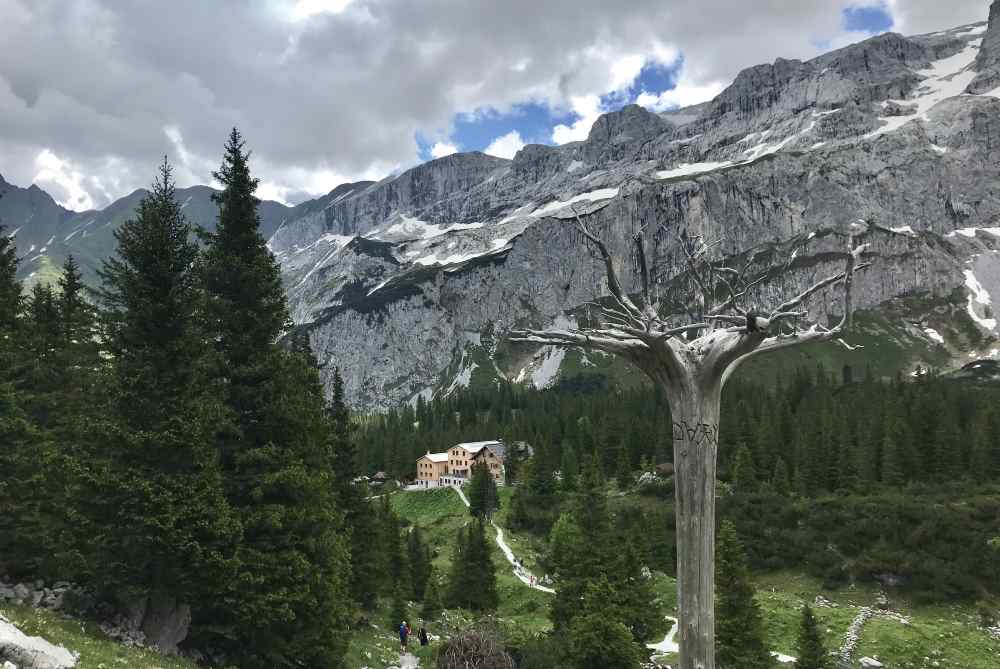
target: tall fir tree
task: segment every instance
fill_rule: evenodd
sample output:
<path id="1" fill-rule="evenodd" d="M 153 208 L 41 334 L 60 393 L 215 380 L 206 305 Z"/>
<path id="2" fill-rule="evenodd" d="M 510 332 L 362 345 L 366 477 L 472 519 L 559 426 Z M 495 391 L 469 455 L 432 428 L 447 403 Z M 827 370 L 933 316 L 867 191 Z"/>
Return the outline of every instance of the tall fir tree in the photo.
<path id="1" fill-rule="evenodd" d="M 250 175 L 249 156 L 239 131 L 233 128 L 226 145 L 222 165 L 214 175 L 224 189 L 212 197 L 220 209 L 214 233 L 203 233 L 205 252 L 200 266 L 210 330 L 217 347 L 220 379 L 225 379 L 225 402 L 233 417 L 233 429 L 220 435 L 219 444 L 228 497 L 245 529 L 239 553 L 239 575 L 227 597 L 233 604 L 217 614 L 213 626 L 218 639 L 243 667 L 283 667 L 302 662 L 320 668 L 340 666 L 346 646 L 347 609 L 344 602 L 350 585 L 348 548 L 334 483 L 335 445 L 317 370 L 304 355 L 283 350 L 275 343 L 290 323 L 278 265 L 261 234 L 256 191 L 259 181 Z"/>
<path id="2" fill-rule="evenodd" d="M 810 607 L 806 604 L 802 610 L 802 614 L 797 639 L 797 658 L 794 665 L 795 669 L 831 669 L 829 653 L 824 646 L 817 621 Z"/>
<path id="3" fill-rule="evenodd" d="M 647 640 L 663 619 L 664 613 L 653 592 L 651 578 L 647 578 L 638 551 L 632 538 L 627 538 L 623 549 L 611 573 L 614 593 L 613 600 L 620 610 L 619 619 L 631 632 L 636 642 L 643 643 Z"/>
<path id="4" fill-rule="evenodd" d="M 407 539 L 407 553 L 410 571 L 409 580 L 411 587 L 411 596 L 414 601 L 423 601 L 426 589 L 431 570 L 431 558 L 428 546 L 424 542 L 420 528 L 415 526 L 409 533 Z"/>
<path id="5" fill-rule="evenodd" d="M 466 601 L 466 591 L 470 585 L 471 575 L 468 570 L 468 561 L 467 557 L 469 528 L 461 526 L 456 532 L 455 540 L 453 545 L 445 601 L 448 608 L 456 608 L 464 606 Z"/>
<path id="6" fill-rule="evenodd" d="M 766 648 L 762 615 L 759 607 L 754 600 L 754 589 L 750 579 L 746 556 L 733 524 L 727 521 L 721 524 L 717 537 L 716 566 L 716 659 L 718 666 L 728 669 L 764 669 L 774 666 L 774 660 Z"/>
<path id="7" fill-rule="evenodd" d="M 471 522 L 467 529 L 458 530 L 457 542 L 453 554 L 448 598 L 449 606 L 464 608 L 479 612 L 495 611 L 499 603 L 496 581 L 495 566 L 492 560 L 490 545 L 486 535 L 485 522 L 480 518 Z"/>
<path id="8" fill-rule="evenodd" d="M 367 486 L 357 481 L 361 473 L 354 431 L 351 422 L 351 415 L 344 396 L 344 382 L 339 368 L 334 368 L 329 409 L 332 427 L 331 436 L 333 440 L 334 470 L 338 502 L 343 513 L 345 530 L 349 535 L 350 569 L 350 587 L 354 600 L 364 608 L 370 609 L 374 607 L 379 588 L 379 568 L 377 534 L 375 530 L 376 520 L 374 507 L 367 499 Z"/>
<path id="9" fill-rule="evenodd" d="M 0 223 L 0 333 L 4 333 L 0 342 L 0 346 L 13 341 L 9 333 L 16 329 L 17 319 L 21 310 L 23 285 L 16 277 L 19 263 L 14 238 L 6 234 L 6 227 Z"/>
<path id="10" fill-rule="evenodd" d="M 100 275 L 105 283 L 100 291 L 106 341 L 112 357 L 107 408 L 89 418 L 82 432 L 87 435 L 76 504 L 82 511 L 79 541 L 86 548 L 95 581 L 102 590 L 134 604 L 149 602 L 148 618 L 170 609 L 219 598 L 233 576 L 233 554 L 240 530 L 226 501 L 214 440 L 217 425 L 225 419 L 217 388 L 208 375 L 208 341 L 200 325 L 198 289 L 193 269 L 198 250 L 189 240 L 189 227 L 176 200 L 171 170 L 165 159 L 150 193 L 140 202 L 135 218 L 124 223 L 115 233 L 118 254 L 104 263 Z"/>
<path id="11" fill-rule="evenodd" d="M 500 508 L 500 501 L 496 483 L 485 461 L 472 466 L 472 475 L 468 488 L 469 510 L 472 515 L 478 518 L 490 519 L 495 511 Z"/>
<path id="12" fill-rule="evenodd" d="M 791 477 L 787 465 L 782 457 L 779 455 L 775 462 L 775 466 L 771 481 L 772 488 L 777 494 L 786 496 L 792 493 L 792 486 Z"/>
<path id="13" fill-rule="evenodd" d="M 735 461 L 733 466 L 731 479 L 735 488 L 741 492 L 752 492 L 756 490 L 758 486 L 758 480 L 756 472 L 756 467 L 751 453 L 749 449 L 746 445 L 741 445 L 737 452 Z"/>
<path id="14" fill-rule="evenodd" d="M 619 446 L 617 458 L 615 479 L 619 489 L 623 491 L 630 489 L 633 483 L 632 465 L 626 444 L 623 441 Z"/>
<path id="15" fill-rule="evenodd" d="M 423 599 L 421 611 L 421 616 L 426 620 L 434 620 L 442 610 L 441 586 L 437 575 L 432 568 L 428 575 L 428 580 Z"/>
<path id="16" fill-rule="evenodd" d="M 561 484 L 561 488 L 566 491 L 574 491 L 578 488 L 579 466 L 579 462 L 576 451 L 573 445 L 567 441 L 563 441 L 560 468 Z"/>
<path id="17" fill-rule="evenodd" d="M 617 669 L 639 669 L 643 653 L 625 624 L 608 615 L 607 602 L 614 598 L 614 589 L 602 575 L 586 583 L 577 606 L 577 612 L 570 624 L 567 634 L 561 637 L 566 664 L 573 669 L 603 669 L 613 667 Z"/>

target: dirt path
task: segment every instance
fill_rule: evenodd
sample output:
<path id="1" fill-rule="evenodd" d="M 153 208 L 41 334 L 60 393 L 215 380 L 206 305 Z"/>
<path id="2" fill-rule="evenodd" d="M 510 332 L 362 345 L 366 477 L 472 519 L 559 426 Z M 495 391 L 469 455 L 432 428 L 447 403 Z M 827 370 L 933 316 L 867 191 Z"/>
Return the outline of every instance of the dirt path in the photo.
<path id="1" fill-rule="evenodd" d="M 419 666 L 419 660 L 413 655 L 409 653 L 399 655 L 399 669 L 417 669 Z"/>
<path id="2" fill-rule="evenodd" d="M 661 654 L 672 653 L 679 653 L 679 646 L 674 639 L 677 632 L 678 622 L 676 618 L 667 616 L 666 619 L 672 621 L 672 627 L 661 642 L 654 644 L 647 644 L 646 647 Z"/>
<path id="3" fill-rule="evenodd" d="M 503 530 L 491 520 L 491 525 L 495 528 L 497 532 L 495 540 L 508 562 L 511 564 L 514 575 L 523 583 L 529 587 L 537 590 L 551 594 L 555 592 L 552 588 L 539 584 L 538 579 L 517 560 L 512 551 L 505 541 L 504 537 Z M 462 490 L 457 487 L 453 487 L 465 505 L 469 507 L 470 503 Z"/>

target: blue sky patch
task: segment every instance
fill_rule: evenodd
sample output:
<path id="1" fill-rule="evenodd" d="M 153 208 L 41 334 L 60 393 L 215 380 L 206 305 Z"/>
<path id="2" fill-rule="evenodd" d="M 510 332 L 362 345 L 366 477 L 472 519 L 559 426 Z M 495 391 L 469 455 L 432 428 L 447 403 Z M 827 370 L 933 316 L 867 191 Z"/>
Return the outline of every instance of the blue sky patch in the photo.
<path id="1" fill-rule="evenodd" d="M 471 113 L 462 113 L 455 115 L 447 142 L 456 145 L 460 151 L 484 150 L 497 138 L 516 130 L 525 143 L 552 144 L 553 127 L 561 124 L 570 125 L 581 117 L 567 109 L 554 109 L 543 103 L 531 102 L 512 107 L 510 111 L 502 113 L 494 109 L 481 109 Z M 656 94 L 675 88 L 683 62 L 679 60 L 668 66 L 652 62 L 645 63 L 639 74 L 627 89 L 608 92 L 600 97 L 602 109 L 612 111 L 634 102 L 641 92 Z M 416 140 L 419 158 L 424 161 L 432 159 L 430 151 L 435 142 L 425 135 L 417 133 Z"/>
<path id="2" fill-rule="evenodd" d="M 891 29 L 894 24 L 892 16 L 884 5 L 849 7 L 844 9 L 842 13 L 842 24 L 845 30 L 860 32 L 880 33 Z"/>

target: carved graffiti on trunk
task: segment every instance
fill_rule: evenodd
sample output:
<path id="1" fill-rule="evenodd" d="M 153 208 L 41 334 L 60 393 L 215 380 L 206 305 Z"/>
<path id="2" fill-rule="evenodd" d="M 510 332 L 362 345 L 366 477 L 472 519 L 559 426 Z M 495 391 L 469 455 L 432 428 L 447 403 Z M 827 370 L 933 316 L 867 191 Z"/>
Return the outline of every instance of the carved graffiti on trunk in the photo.
<path id="1" fill-rule="evenodd" d="M 686 442 L 692 446 L 699 447 L 709 445 L 717 447 L 719 430 L 718 424 L 700 422 L 690 423 L 685 420 L 681 420 L 672 422 L 673 432 L 673 438 L 675 442 Z"/>

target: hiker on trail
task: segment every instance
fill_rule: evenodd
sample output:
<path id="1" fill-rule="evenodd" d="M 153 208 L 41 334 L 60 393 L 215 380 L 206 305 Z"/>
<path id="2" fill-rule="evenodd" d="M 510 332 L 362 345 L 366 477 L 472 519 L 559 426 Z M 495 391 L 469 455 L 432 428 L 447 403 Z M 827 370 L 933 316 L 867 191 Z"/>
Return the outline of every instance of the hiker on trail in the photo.
<path id="1" fill-rule="evenodd" d="M 418 636 L 421 646 L 428 646 L 428 637 L 426 629 L 421 625 Z"/>
<path id="2" fill-rule="evenodd" d="M 401 651 L 405 653 L 406 652 L 407 642 L 409 634 L 409 628 L 406 621 L 402 621 L 399 630 L 399 635 L 401 647 Z"/>

